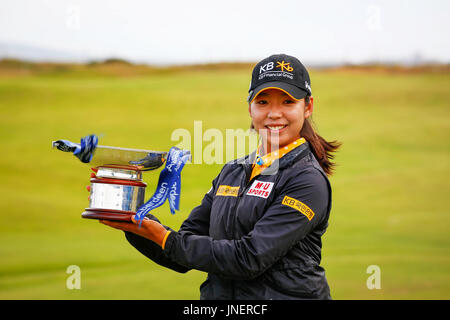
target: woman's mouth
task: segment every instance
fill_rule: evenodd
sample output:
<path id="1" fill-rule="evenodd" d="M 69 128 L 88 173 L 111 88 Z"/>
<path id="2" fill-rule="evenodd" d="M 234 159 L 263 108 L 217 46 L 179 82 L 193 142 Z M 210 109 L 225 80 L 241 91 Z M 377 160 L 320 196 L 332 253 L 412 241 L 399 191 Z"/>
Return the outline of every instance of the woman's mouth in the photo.
<path id="1" fill-rule="evenodd" d="M 286 125 L 267 125 L 264 127 L 268 129 L 272 132 L 281 132 L 283 130 L 288 126 Z"/>

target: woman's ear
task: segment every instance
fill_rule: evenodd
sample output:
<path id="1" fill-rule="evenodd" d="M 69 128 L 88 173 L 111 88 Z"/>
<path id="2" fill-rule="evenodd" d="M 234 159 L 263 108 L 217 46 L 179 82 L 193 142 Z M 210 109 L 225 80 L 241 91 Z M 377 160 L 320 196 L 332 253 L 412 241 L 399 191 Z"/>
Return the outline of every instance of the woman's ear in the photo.
<path id="1" fill-rule="evenodd" d="M 313 104 L 313 97 L 311 96 L 308 104 L 305 104 L 304 113 L 304 118 L 306 119 L 310 117 L 312 115 L 314 107 Z"/>

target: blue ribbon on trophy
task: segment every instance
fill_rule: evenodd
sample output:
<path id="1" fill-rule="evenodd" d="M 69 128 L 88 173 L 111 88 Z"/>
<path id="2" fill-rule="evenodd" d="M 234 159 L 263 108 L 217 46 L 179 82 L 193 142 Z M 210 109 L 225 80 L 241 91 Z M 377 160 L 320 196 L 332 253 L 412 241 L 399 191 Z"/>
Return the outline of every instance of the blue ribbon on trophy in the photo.
<path id="1" fill-rule="evenodd" d="M 143 205 L 138 209 L 135 216 L 135 220 L 138 221 L 140 226 L 147 213 L 163 204 L 168 200 L 171 213 L 175 214 L 175 210 L 179 210 L 179 206 L 181 185 L 181 178 L 180 174 L 185 164 L 190 158 L 190 151 L 184 150 L 174 147 L 172 147 L 169 152 L 165 167 L 161 172 L 156 190 L 152 197 Z"/>
<path id="2" fill-rule="evenodd" d="M 176 147 L 172 147 L 168 153 L 165 168 L 161 171 L 156 191 L 150 199 L 138 209 L 135 216 L 135 220 L 139 222 L 139 226 L 141 226 L 142 221 L 150 211 L 162 205 L 168 200 L 171 214 L 175 214 L 175 211 L 179 209 L 181 186 L 181 172 L 185 164 L 191 157 L 190 151 L 186 150 L 182 150 Z M 80 145 L 66 140 L 58 140 L 56 145 L 59 150 L 67 152 L 71 152 L 84 163 L 88 163 L 92 160 L 94 152 L 98 144 L 98 137 L 95 135 L 91 135 L 81 138 Z M 133 165 L 139 165 L 146 162 L 147 167 L 151 162 L 151 157 L 135 161 L 128 162 Z"/>

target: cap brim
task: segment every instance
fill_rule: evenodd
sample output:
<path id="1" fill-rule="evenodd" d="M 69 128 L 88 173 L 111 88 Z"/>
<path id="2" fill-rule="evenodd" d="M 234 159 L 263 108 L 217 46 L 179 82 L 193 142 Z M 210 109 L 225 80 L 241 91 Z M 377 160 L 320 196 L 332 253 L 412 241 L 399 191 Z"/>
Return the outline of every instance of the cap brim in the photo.
<path id="1" fill-rule="evenodd" d="M 247 100 L 250 104 L 257 96 L 257 95 L 263 91 L 270 89 L 277 89 L 282 91 L 289 95 L 293 100 L 299 100 L 305 97 L 308 93 L 308 92 L 300 88 L 290 84 L 284 82 L 278 81 L 274 81 L 272 82 L 267 82 L 262 84 L 254 89 L 250 94 Z"/>

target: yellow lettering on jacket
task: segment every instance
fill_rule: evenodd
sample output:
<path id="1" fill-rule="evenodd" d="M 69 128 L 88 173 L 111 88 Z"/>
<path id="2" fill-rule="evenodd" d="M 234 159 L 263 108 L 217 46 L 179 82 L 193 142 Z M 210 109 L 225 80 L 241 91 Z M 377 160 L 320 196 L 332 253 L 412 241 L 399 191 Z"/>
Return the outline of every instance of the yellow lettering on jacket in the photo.
<path id="1" fill-rule="evenodd" d="M 298 211 L 307 217 L 310 222 L 313 217 L 314 217 L 314 212 L 305 204 L 293 198 L 286 196 L 285 196 L 282 202 L 282 204 L 290 207 Z"/>
<path id="2" fill-rule="evenodd" d="M 234 186 L 220 185 L 217 190 L 216 195 L 217 196 L 231 196 L 236 197 L 238 196 L 239 188 L 241 187 L 237 186 Z"/>

